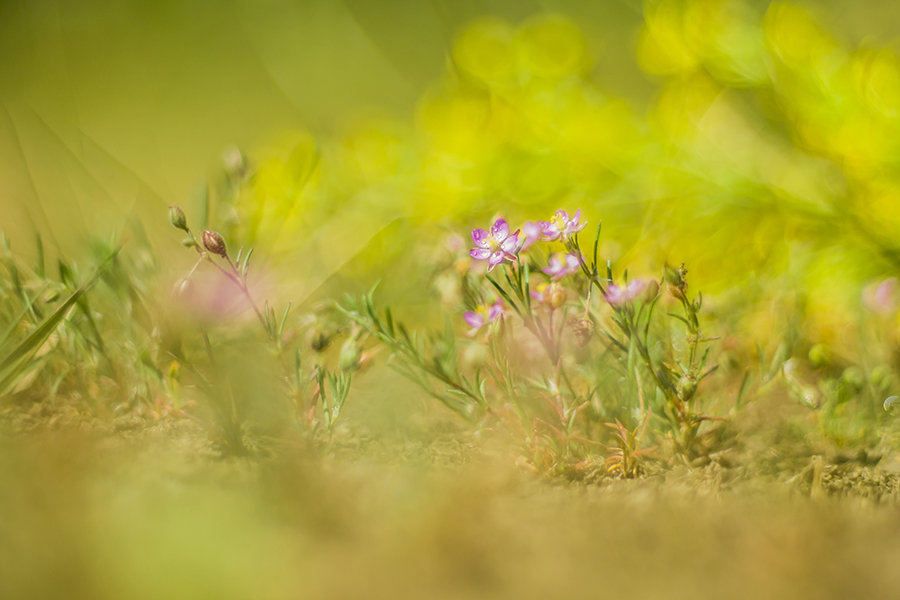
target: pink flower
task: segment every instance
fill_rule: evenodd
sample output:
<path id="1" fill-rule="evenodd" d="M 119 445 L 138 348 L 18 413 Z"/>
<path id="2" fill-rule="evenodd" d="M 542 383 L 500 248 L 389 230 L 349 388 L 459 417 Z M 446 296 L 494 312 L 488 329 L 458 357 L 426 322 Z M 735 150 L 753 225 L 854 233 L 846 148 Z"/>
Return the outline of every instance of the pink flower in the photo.
<path id="1" fill-rule="evenodd" d="M 648 287 L 648 280 L 638 279 L 632 279 L 624 288 L 611 283 L 607 288 L 605 298 L 610 305 L 616 306 L 620 306 L 639 298 Z"/>
<path id="2" fill-rule="evenodd" d="M 502 316 L 504 309 L 499 299 L 490 305 L 483 305 L 476 308 L 475 311 L 468 311 L 463 314 L 464 319 L 470 328 L 469 335 L 472 335 L 484 326 L 497 320 Z"/>
<path id="3" fill-rule="evenodd" d="M 488 272 L 504 260 L 515 261 L 517 258 L 519 229 L 510 235 L 508 223 L 502 218 L 496 220 L 492 226 L 490 232 L 480 229 L 473 229 L 472 238 L 477 247 L 470 250 L 470 256 L 475 259 L 488 261 Z"/>
<path id="4" fill-rule="evenodd" d="M 546 222 L 542 221 L 529 221 L 523 224 L 522 229 L 525 238 L 520 250 L 523 251 L 541 239 Z"/>
<path id="5" fill-rule="evenodd" d="M 586 227 L 587 222 L 579 223 L 581 215 L 580 209 L 576 211 L 575 215 L 570 219 L 568 213 L 561 209 L 556 211 L 555 215 L 548 221 L 541 222 L 543 239 L 546 241 L 550 241 L 564 238 L 580 231 Z"/>
<path id="6" fill-rule="evenodd" d="M 550 276 L 554 280 L 558 280 L 567 275 L 577 273 L 583 260 L 577 254 L 561 254 L 557 253 L 552 255 L 549 260 L 549 267 L 541 270 L 546 274 Z"/>
<path id="7" fill-rule="evenodd" d="M 862 296 L 863 302 L 866 308 L 873 312 L 884 315 L 889 315 L 897 310 L 898 304 L 900 304 L 900 281 L 895 277 L 890 277 L 880 281 L 869 284 L 864 288 Z"/>

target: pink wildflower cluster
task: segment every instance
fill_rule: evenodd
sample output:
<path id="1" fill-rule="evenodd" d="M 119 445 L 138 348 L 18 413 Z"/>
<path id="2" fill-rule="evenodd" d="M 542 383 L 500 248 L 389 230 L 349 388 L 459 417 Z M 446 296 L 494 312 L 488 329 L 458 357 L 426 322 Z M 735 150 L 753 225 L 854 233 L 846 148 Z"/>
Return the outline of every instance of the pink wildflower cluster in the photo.
<path id="1" fill-rule="evenodd" d="M 533 221 L 525 223 L 522 228 L 525 238 L 522 250 L 526 249 L 538 241 L 552 241 L 566 238 L 586 228 L 587 222 L 581 222 L 581 212 L 579 208 L 571 218 L 565 210 L 559 209 L 549 221 Z"/>
<path id="2" fill-rule="evenodd" d="M 472 231 L 472 238 L 476 247 L 470 250 L 470 256 L 477 260 L 488 260 L 488 272 L 505 260 L 512 262 L 516 261 L 518 253 L 525 250 L 538 241 L 546 241 L 563 240 L 585 228 L 588 222 L 582 222 L 580 208 L 571 218 L 566 211 L 559 209 L 549 221 L 528 221 L 519 229 L 511 233 L 507 221 L 501 218 L 496 220 L 489 231 L 477 228 Z M 554 266 L 552 259 L 550 268 L 554 270 L 550 275 L 557 278 L 567 274 L 574 273 L 579 263 L 572 267 L 572 260 L 580 261 L 580 257 L 570 258 L 574 254 L 559 260 L 559 266 Z M 519 237 L 520 233 L 525 237 L 520 243 Z"/>

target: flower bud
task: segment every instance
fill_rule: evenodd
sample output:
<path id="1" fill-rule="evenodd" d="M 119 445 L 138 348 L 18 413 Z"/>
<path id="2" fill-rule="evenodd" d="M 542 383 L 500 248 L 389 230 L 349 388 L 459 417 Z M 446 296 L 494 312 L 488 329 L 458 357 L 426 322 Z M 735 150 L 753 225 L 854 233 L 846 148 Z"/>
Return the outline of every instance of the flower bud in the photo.
<path id="1" fill-rule="evenodd" d="M 562 307 L 566 302 L 568 294 L 566 289 L 556 283 L 550 285 L 548 289 L 549 304 L 553 309 Z"/>
<path id="2" fill-rule="evenodd" d="M 684 299 L 687 285 L 685 278 L 688 272 L 683 263 L 676 269 L 666 264 L 664 268 L 664 278 L 672 295 L 678 299 Z"/>
<path id="3" fill-rule="evenodd" d="M 695 375 L 689 372 L 680 377 L 676 385 L 676 391 L 680 400 L 683 402 L 689 401 L 694 395 L 696 391 L 698 383 Z"/>
<path id="4" fill-rule="evenodd" d="M 211 253 L 227 259 L 227 248 L 223 237 L 217 232 L 209 230 L 205 230 L 202 234 L 202 241 L 206 250 Z"/>
<path id="5" fill-rule="evenodd" d="M 824 367 L 831 363 L 832 359 L 832 354 L 827 345 L 820 343 L 812 346 L 808 353 L 808 357 L 813 366 L 817 368 Z"/>
<path id="6" fill-rule="evenodd" d="M 360 367 L 360 361 L 362 352 L 355 340 L 347 340 L 342 346 L 339 358 L 339 365 L 341 369 L 346 372 L 350 372 L 358 370 Z"/>
<path id="7" fill-rule="evenodd" d="M 841 377 L 842 382 L 849 388 L 854 391 L 860 391 L 865 383 L 865 375 L 861 369 L 854 366 L 850 366 L 843 371 Z"/>
<path id="8" fill-rule="evenodd" d="M 869 372 L 869 382 L 877 388 L 883 388 L 891 385 L 893 379 L 890 368 L 884 365 L 877 365 Z"/>
<path id="9" fill-rule="evenodd" d="M 641 300 L 645 302 L 649 302 L 656 298 L 659 292 L 659 283 L 654 280 L 648 280 L 645 285 L 645 287 L 641 295 Z"/>
<path id="10" fill-rule="evenodd" d="M 188 231 L 185 214 L 180 207 L 173 205 L 169 207 L 168 217 L 171 224 L 176 228 L 184 231 Z"/>

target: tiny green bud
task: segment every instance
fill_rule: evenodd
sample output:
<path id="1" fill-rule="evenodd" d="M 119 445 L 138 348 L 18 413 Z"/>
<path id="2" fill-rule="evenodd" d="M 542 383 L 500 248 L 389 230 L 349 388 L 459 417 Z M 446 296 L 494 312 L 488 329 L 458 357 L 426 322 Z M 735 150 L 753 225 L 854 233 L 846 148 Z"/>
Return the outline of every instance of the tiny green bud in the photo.
<path id="1" fill-rule="evenodd" d="M 353 339 L 345 341 L 342 346 L 339 359 L 339 366 L 344 371 L 355 371 L 359 369 L 360 365 L 361 350 L 357 343 Z"/>
<path id="2" fill-rule="evenodd" d="M 861 389 L 865 382 L 865 376 L 863 372 L 859 367 L 851 366 L 845 369 L 842 374 L 841 377 L 842 382 L 850 388 L 857 391 Z"/>
<path id="3" fill-rule="evenodd" d="M 667 283 L 678 286 L 682 283 L 682 278 L 679 271 L 667 264 L 664 267 L 664 278 Z"/>
<path id="4" fill-rule="evenodd" d="M 659 283 L 655 280 L 648 281 L 644 290 L 641 295 L 642 301 L 646 302 L 650 302 L 658 296 L 659 290 Z"/>
<path id="5" fill-rule="evenodd" d="M 698 383 L 695 375 L 689 372 L 684 374 L 678 381 L 676 385 L 676 391 L 680 400 L 687 403 L 694 395 L 696 391 Z"/>
<path id="6" fill-rule="evenodd" d="M 889 386 L 891 384 L 892 376 L 890 368 L 885 365 L 878 365 L 873 368 L 869 374 L 869 380 L 871 384 L 877 387 Z"/>
<path id="7" fill-rule="evenodd" d="M 811 347 L 808 354 L 808 357 L 813 366 L 817 368 L 827 366 L 832 360 L 832 354 L 827 345 L 820 343 Z"/>
<path id="8" fill-rule="evenodd" d="M 211 253 L 227 259 L 227 251 L 226 244 L 223 237 L 217 232 L 209 230 L 205 230 L 202 234 L 202 241 L 206 250 Z"/>
<path id="9" fill-rule="evenodd" d="M 170 206 L 168 215 L 170 223 L 176 228 L 184 231 L 188 231 L 185 214 L 180 207 L 174 205 Z"/>
<path id="10" fill-rule="evenodd" d="M 664 279 L 668 285 L 668 289 L 673 296 L 678 299 L 685 299 L 685 292 L 687 285 L 685 278 L 687 274 L 687 270 L 682 263 L 677 270 L 667 264 L 664 267 Z"/>
<path id="11" fill-rule="evenodd" d="M 184 247 L 191 248 L 195 246 L 196 246 L 196 241 L 191 237 L 187 237 L 183 239 L 182 239 L 181 243 Z"/>

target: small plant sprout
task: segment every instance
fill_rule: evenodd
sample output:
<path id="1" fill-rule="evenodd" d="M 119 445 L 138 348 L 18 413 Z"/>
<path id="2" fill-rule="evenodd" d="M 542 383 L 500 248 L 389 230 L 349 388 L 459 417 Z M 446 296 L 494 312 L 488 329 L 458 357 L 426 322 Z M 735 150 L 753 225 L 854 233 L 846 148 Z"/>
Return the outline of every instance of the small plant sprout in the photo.
<path id="1" fill-rule="evenodd" d="M 321 399 L 323 418 L 330 437 L 334 431 L 350 389 L 351 381 L 351 375 L 344 371 L 332 372 L 317 367 L 314 372 L 315 388 L 313 394 L 313 407 L 317 401 Z"/>
<path id="2" fill-rule="evenodd" d="M 610 475 L 626 478 L 633 478 L 639 476 L 642 472 L 641 460 L 645 458 L 652 458 L 656 447 L 646 448 L 640 447 L 643 436 L 649 423 L 650 413 L 648 413 L 634 429 L 628 429 L 618 419 L 613 423 L 604 424 L 614 431 L 615 445 L 608 448 L 612 453 L 604 463 Z"/>

